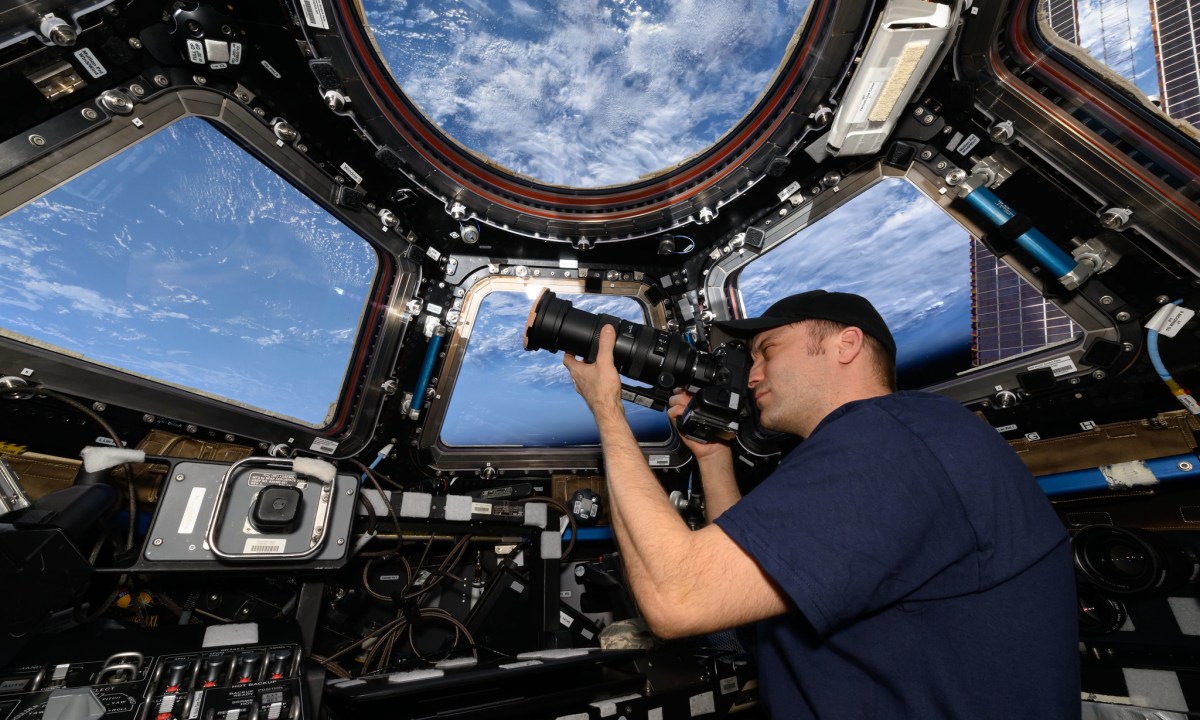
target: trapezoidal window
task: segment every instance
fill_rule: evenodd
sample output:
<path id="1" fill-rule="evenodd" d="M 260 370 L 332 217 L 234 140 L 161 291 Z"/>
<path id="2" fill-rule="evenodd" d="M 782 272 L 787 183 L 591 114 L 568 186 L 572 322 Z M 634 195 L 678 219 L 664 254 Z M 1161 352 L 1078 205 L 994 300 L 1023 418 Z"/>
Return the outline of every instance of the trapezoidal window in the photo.
<path id="1" fill-rule="evenodd" d="M 365 240 L 203 120 L 186 117 L 0 220 L 0 333 L 5 336 L 315 427 L 327 425 L 340 395 L 378 264 L 375 251 Z"/>
<path id="2" fill-rule="evenodd" d="M 885 178 L 743 267 L 735 280 L 748 317 L 759 315 L 775 301 L 794 293 L 817 288 L 861 294 L 873 303 L 884 318 L 896 339 L 898 380 L 902 388 L 921 387 L 952 378 L 962 371 L 1072 339 L 1081 331 L 1059 308 L 1044 298 L 1017 273 L 993 255 L 937 205 L 904 179 Z"/>

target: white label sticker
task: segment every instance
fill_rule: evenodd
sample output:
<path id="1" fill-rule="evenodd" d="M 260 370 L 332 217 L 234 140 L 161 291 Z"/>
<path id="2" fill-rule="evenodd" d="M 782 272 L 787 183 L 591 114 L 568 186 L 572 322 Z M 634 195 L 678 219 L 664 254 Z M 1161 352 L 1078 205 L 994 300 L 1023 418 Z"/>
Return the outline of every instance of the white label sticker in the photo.
<path id="1" fill-rule="evenodd" d="M 345 162 L 343 162 L 339 167 L 347 176 L 354 180 L 356 184 L 361 184 L 363 177 Z"/>
<path id="2" fill-rule="evenodd" d="M 689 706 L 690 714 L 693 718 L 699 715 L 715 713 L 715 697 L 711 690 L 689 698 Z"/>
<path id="3" fill-rule="evenodd" d="M 181 534 L 191 534 L 194 529 L 206 491 L 203 487 L 194 487 L 191 491 L 182 516 L 178 531 Z"/>
<path id="4" fill-rule="evenodd" d="M 282 75 L 265 60 L 260 63 L 269 73 L 277 79 L 281 79 Z"/>
<path id="5" fill-rule="evenodd" d="M 444 308 L 437 304 L 429 303 L 426 307 L 427 312 L 432 315 L 439 315 L 443 312 Z"/>
<path id="6" fill-rule="evenodd" d="M 1008 425 L 1002 426 L 996 428 L 997 431 L 1001 433 L 1017 430 L 1018 426 L 1015 424 Z"/>
<path id="7" fill-rule="evenodd" d="M 562 269 L 574 269 L 578 268 L 578 259 L 559 259 L 559 267 Z"/>
<path id="8" fill-rule="evenodd" d="M 958 146 L 955 152 L 965 156 L 973 149 L 977 146 L 980 141 L 980 137 L 974 134 L 971 134 Z"/>
<path id="9" fill-rule="evenodd" d="M 90 49 L 85 48 L 74 52 L 76 58 L 85 70 L 94 78 L 99 78 L 108 73 L 106 69 Z"/>
<path id="10" fill-rule="evenodd" d="M 1078 369 L 1068 355 L 1026 367 L 1030 371 L 1043 368 L 1050 368 L 1053 376 L 1056 377 L 1074 372 Z"/>
<path id="11" fill-rule="evenodd" d="M 1082 430 L 1088 431 L 1096 429 L 1096 422 L 1088 420 L 1080 422 L 1080 426 Z"/>
<path id="12" fill-rule="evenodd" d="M 103 445 L 111 447 L 115 447 L 115 443 L 114 440 L 105 436 L 100 436 L 95 439 L 96 444 Z"/>
<path id="13" fill-rule="evenodd" d="M 735 676 L 720 679 L 719 688 L 722 695 L 738 691 L 738 682 L 736 676 Z"/>
<path id="14" fill-rule="evenodd" d="M 270 539 L 258 537 L 254 538 L 247 538 L 244 545 L 243 554 L 281 554 L 285 552 L 286 540 L 282 539 Z"/>
<path id="15" fill-rule="evenodd" d="M 241 63 L 242 57 L 242 43 L 234 42 L 230 44 L 230 56 L 229 63 L 233 65 L 237 65 Z"/>
<path id="16" fill-rule="evenodd" d="M 574 622 L 574 618 L 562 611 L 560 611 L 560 624 L 569 629 Z"/>
<path id="17" fill-rule="evenodd" d="M 515 580 L 510 584 L 510 588 L 515 592 L 519 594 L 523 592 L 525 588 L 523 584 Z"/>
<path id="18" fill-rule="evenodd" d="M 730 396 L 728 403 L 729 408 L 736 411 L 738 408 L 740 401 L 740 394 L 732 392 L 731 391 Z"/>
<path id="19" fill-rule="evenodd" d="M 188 58 L 192 63 L 202 65 L 206 62 L 206 58 L 203 44 L 196 40 L 188 39 L 186 43 L 188 54 Z"/>
<path id="20" fill-rule="evenodd" d="M 1037 441 L 1041 439 L 1039 433 L 1035 432 L 1025 433 L 1025 439 L 1029 441 Z"/>
<path id="21" fill-rule="evenodd" d="M 528 660 L 505 664 L 497 666 L 503 669 L 513 669 L 523 667 L 534 666 L 543 664 L 541 660 Z M 586 714 L 584 716 L 586 719 Z"/>
<path id="22" fill-rule="evenodd" d="M 1183 405 L 1193 414 L 1200 415 L 1200 404 L 1190 395 L 1186 394 L 1182 394 L 1176 396 Z"/>
<path id="23" fill-rule="evenodd" d="M 426 254 L 428 257 L 435 261 L 435 262 L 441 258 L 441 253 L 435 248 L 431 246 L 427 249 Z"/>
<path id="24" fill-rule="evenodd" d="M 202 701 L 204 690 L 196 690 L 192 705 L 188 716 L 188 720 L 197 720 L 200 714 L 200 710 L 203 704 Z"/>
<path id="25" fill-rule="evenodd" d="M 1168 304 L 1160 308 L 1145 326 L 1148 330 L 1154 330 L 1167 337 L 1175 337 L 1189 320 L 1195 315 L 1195 311 L 1178 305 Z"/>
<path id="26" fill-rule="evenodd" d="M 212 63 L 209 67 L 214 70 L 219 70 L 228 68 L 228 63 Z"/>
<path id="27" fill-rule="evenodd" d="M 321 0 L 301 0 L 301 6 L 307 25 L 326 30 L 331 29 Z"/>
<path id="28" fill-rule="evenodd" d="M 1128 488 L 1136 486 L 1157 484 L 1158 479 L 1143 461 L 1133 461 L 1112 465 L 1104 466 L 1099 469 L 1106 479 L 1110 488 L 1115 489 Z"/>
<path id="29" fill-rule="evenodd" d="M 657 467 L 668 466 L 670 462 L 670 459 L 668 455 L 650 455 L 648 458 L 648 464 L 653 467 Z"/>
<path id="30" fill-rule="evenodd" d="M 492 514 L 493 504 L 473 502 L 471 505 L 471 513 L 474 514 L 488 515 Z"/>
<path id="31" fill-rule="evenodd" d="M 800 190 L 801 186 L 798 181 L 794 181 L 778 193 L 777 197 L 781 202 L 786 200 L 798 191 Z"/>
<path id="32" fill-rule="evenodd" d="M 326 454 L 332 454 L 337 450 L 339 443 L 330 439 L 317 437 L 319 438 L 314 438 L 310 446 L 310 449 L 316 452 L 320 452 Z"/>

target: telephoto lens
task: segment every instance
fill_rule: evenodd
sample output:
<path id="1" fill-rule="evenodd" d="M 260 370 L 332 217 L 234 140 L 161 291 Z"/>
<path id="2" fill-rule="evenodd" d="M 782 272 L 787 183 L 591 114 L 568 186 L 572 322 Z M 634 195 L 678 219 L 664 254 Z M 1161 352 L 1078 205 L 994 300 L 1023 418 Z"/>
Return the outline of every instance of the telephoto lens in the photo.
<path id="1" fill-rule="evenodd" d="M 570 301 L 559 299 L 550 289 L 544 289 L 535 302 L 528 317 L 524 342 L 525 350 L 543 349 L 553 352 L 561 351 L 584 358 L 585 362 L 594 362 L 598 351 L 600 331 L 605 324 L 616 328 L 617 336 L 613 354 L 618 372 L 627 377 L 666 390 L 682 387 L 710 384 L 718 375 L 719 363 L 712 355 L 695 350 L 681 337 L 605 314 L 596 314 L 574 308 Z"/>

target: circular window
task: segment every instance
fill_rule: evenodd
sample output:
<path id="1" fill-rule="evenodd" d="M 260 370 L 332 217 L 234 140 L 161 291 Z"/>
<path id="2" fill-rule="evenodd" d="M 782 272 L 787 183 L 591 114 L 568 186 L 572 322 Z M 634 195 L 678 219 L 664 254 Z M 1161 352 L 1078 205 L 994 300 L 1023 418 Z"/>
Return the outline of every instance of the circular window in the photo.
<path id="1" fill-rule="evenodd" d="M 362 11 L 380 57 L 405 95 L 442 133 L 485 162 L 543 185 L 594 188 L 635 183 L 669 170 L 708 148 L 734 128 L 756 105 L 787 58 L 809 4 L 807 0 L 712 0 L 680 2 L 510 0 L 506 3 L 364 0 Z"/>

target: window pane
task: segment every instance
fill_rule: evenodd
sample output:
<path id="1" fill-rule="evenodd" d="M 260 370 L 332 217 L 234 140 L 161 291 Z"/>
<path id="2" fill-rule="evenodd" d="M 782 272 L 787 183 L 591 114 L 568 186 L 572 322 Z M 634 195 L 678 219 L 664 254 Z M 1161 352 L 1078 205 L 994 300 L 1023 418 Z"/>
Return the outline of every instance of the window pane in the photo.
<path id="1" fill-rule="evenodd" d="M 1191 0 L 1041 0 L 1041 8 L 1052 31 L 1064 40 L 1082 46 L 1092 58 L 1135 85 L 1147 96 L 1157 99 L 1165 114 L 1200 126 L 1200 2 Z"/>
<path id="2" fill-rule="evenodd" d="M 375 252 L 362 238 L 202 120 L 190 117 L 177 123 L 0 220 L 0 321 L 4 334 L 47 344 L 90 360 L 319 426 L 326 424 L 339 395 L 377 265 Z"/>
<path id="3" fill-rule="evenodd" d="M 809 0 L 712 0 L 684 3 L 643 0 L 594 0 L 580 3 L 549 0 L 513 0 L 507 3 L 363 0 L 363 12 L 383 61 L 407 96 L 433 122 L 463 145 L 514 171 L 546 183 L 584 187 L 628 183 L 671 166 L 704 149 L 734 127 L 769 86 L 808 7 Z"/>
<path id="4" fill-rule="evenodd" d="M 523 350 L 525 326 L 533 301 L 525 293 L 497 291 L 485 296 L 480 305 L 441 431 L 441 442 L 453 446 L 497 446 L 560 447 L 599 444 L 599 435 L 592 415 L 575 389 L 559 353 Z M 604 313 L 639 323 L 646 323 L 645 312 L 636 300 L 626 297 L 558 293 L 559 298 L 571 301 L 575 307 L 593 313 Z M 640 442 L 665 443 L 672 435 L 666 414 L 625 402 L 626 417 Z"/>
<path id="5" fill-rule="evenodd" d="M 856 293 L 870 299 L 888 323 L 898 346 L 897 368 L 901 387 L 918 387 L 949 379 L 962 370 L 1034 348 L 1029 339 L 1041 331 L 1038 347 L 1072 337 L 1078 328 L 1068 321 L 1066 333 L 1054 319 L 1066 317 L 1006 265 L 976 252 L 977 245 L 966 231 L 906 180 L 886 178 L 746 266 L 736 280 L 749 317 L 759 315 L 773 302 L 791 294 L 817 288 Z M 981 266 L 989 258 L 988 275 L 972 280 L 973 262 Z M 1016 332 L 1015 340 L 1001 343 L 1000 334 Z"/>

